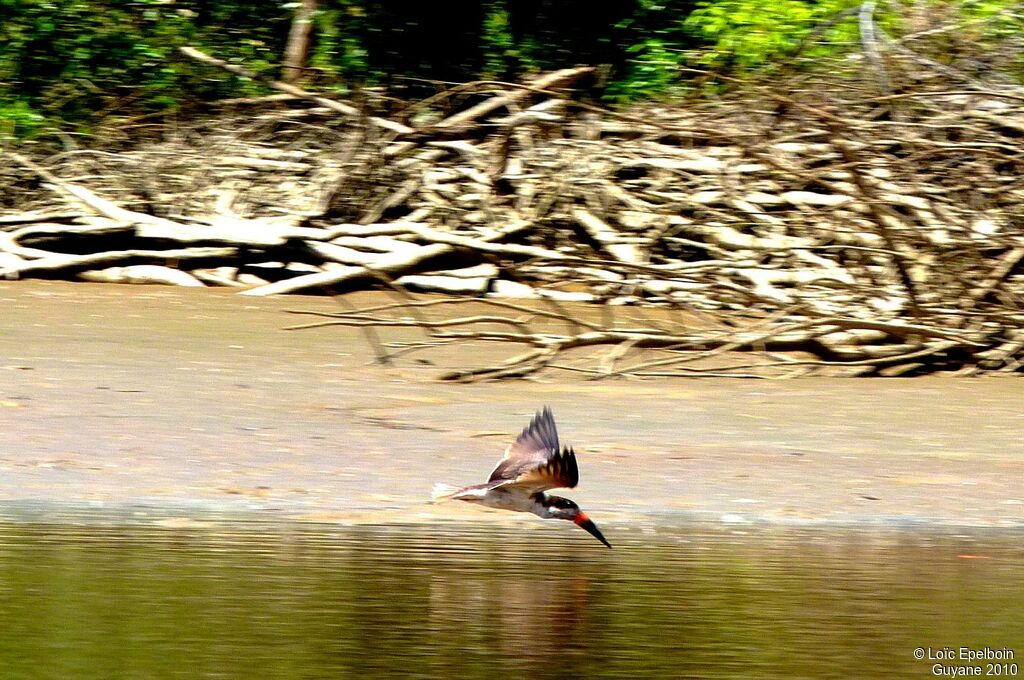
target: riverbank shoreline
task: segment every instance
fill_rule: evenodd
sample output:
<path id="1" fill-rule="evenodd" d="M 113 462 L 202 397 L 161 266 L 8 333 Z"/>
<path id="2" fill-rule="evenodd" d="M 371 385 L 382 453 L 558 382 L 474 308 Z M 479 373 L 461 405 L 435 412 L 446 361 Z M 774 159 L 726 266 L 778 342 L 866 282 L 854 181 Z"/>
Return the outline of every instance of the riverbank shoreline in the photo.
<path id="1" fill-rule="evenodd" d="M 203 522 L 210 512 L 325 523 L 518 522 L 536 519 L 426 502 L 433 482 L 468 484 L 481 481 L 535 410 L 548 403 L 555 412 L 563 442 L 577 448 L 581 485 L 568 493 L 603 526 L 646 527 L 678 523 L 836 527 L 1024 527 L 1024 457 L 1020 456 L 1019 411 L 1024 382 L 1010 378 L 719 380 L 588 381 L 568 374 L 540 380 L 462 385 L 431 380 L 444 365 L 407 361 L 380 368 L 361 330 L 343 327 L 283 332 L 293 319 L 286 309 L 333 309 L 330 297 L 241 299 L 225 291 L 24 281 L 0 283 L 0 379 L 0 511 L 34 505 L 53 517 L 64 506 L 76 517 L 156 508 L 159 519 Z M 440 360 L 455 363 L 468 357 L 454 352 Z M 471 348 L 474 359 L 491 350 Z"/>

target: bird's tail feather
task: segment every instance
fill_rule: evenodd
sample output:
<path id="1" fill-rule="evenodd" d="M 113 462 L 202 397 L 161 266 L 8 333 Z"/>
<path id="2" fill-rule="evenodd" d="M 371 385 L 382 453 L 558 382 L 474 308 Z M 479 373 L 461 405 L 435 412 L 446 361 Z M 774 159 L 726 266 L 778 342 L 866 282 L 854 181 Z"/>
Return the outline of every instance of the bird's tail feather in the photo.
<path id="1" fill-rule="evenodd" d="M 448 484 L 441 483 L 437 483 L 432 487 L 431 498 L 432 502 L 438 502 L 450 499 L 462 489 Z"/>

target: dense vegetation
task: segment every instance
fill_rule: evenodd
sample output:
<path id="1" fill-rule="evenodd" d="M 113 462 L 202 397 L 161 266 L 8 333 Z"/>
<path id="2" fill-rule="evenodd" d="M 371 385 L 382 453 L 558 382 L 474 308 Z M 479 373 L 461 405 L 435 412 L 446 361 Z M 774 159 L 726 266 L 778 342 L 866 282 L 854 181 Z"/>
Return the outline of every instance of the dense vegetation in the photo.
<path id="1" fill-rule="evenodd" d="M 616 0 L 596 4 L 586 0 L 448 0 L 443 11 L 423 0 L 322 0 L 313 16 L 314 27 L 306 77 L 316 89 L 342 91 L 366 84 L 381 84 L 414 97 L 430 91 L 437 81 L 462 81 L 480 78 L 512 79 L 533 71 L 583 64 L 609 64 L 612 77 L 603 97 L 620 102 L 670 91 L 691 78 L 680 74 L 680 66 L 693 65 L 745 76 L 797 54 L 812 58 L 823 52 L 859 48 L 854 0 Z M 260 85 L 214 72 L 177 54 L 178 46 L 189 45 L 276 77 L 297 3 L 225 0 L 0 0 L 0 134 L 24 135 L 45 121 L 82 124 L 111 114 L 130 115 L 185 109 L 203 100 L 264 92 Z M 918 2 L 909 10 L 885 6 L 876 13 L 883 26 L 897 29 L 898 18 L 924 12 L 965 29 L 949 32 L 950 49 L 1009 33 L 1024 35 L 1024 21 L 1013 0 L 961 0 L 957 2 Z M 802 44 L 812 34 L 813 48 Z"/>

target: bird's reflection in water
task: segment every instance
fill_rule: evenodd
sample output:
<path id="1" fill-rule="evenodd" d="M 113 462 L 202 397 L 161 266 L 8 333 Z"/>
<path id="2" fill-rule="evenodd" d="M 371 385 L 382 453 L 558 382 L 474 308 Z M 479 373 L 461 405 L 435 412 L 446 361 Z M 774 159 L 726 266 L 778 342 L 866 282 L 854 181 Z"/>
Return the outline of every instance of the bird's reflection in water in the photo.
<path id="1" fill-rule="evenodd" d="M 488 631 L 492 639 L 469 639 L 467 643 L 485 645 L 505 659 L 513 659 L 538 667 L 564 664 L 570 656 L 585 652 L 588 612 L 592 599 L 591 576 L 579 574 L 544 574 L 543 569 L 538 573 L 520 573 L 499 579 L 454 578 L 449 575 L 435 575 L 430 584 L 430 617 L 436 633 L 449 633 L 472 638 L 475 632 Z"/>

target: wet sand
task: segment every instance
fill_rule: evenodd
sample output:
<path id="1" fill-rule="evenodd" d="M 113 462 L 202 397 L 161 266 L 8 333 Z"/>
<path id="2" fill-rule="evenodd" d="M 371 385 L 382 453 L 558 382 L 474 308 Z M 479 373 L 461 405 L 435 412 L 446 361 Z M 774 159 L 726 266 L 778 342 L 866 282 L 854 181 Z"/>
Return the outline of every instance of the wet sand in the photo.
<path id="1" fill-rule="evenodd" d="M 0 283 L 0 517 L 141 513 L 164 522 L 189 523 L 221 512 L 326 522 L 450 520 L 519 523 L 535 519 L 458 505 L 424 503 L 434 481 L 469 484 L 483 480 L 504 448 L 543 403 L 553 406 L 563 440 L 578 450 L 582 484 L 569 493 L 605 528 L 701 520 L 739 527 L 749 523 L 1024 528 L 1024 446 L 1020 438 L 1024 382 L 1018 379 L 871 379 L 590 381 L 565 373 L 546 373 L 540 380 L 468 385 L 435 382 L 430 377 L 464 359 L 457 352 L 423 355 L 440 363 L 432 366 L 409 358 L 390 368 L 374 367 L 369 346 L 360 331 L 338 327 L 287 332 L 280 328 L 301 321 L 283 309 L 335 309 L 336 302 L 320 297 L 245 298 L 220 290 L 25 281 Z M 471 347 L 472 363 L 481 363 L 489 348 Z M 360 302 L 388 301 L 381 295 L 364 295 Z"/>

